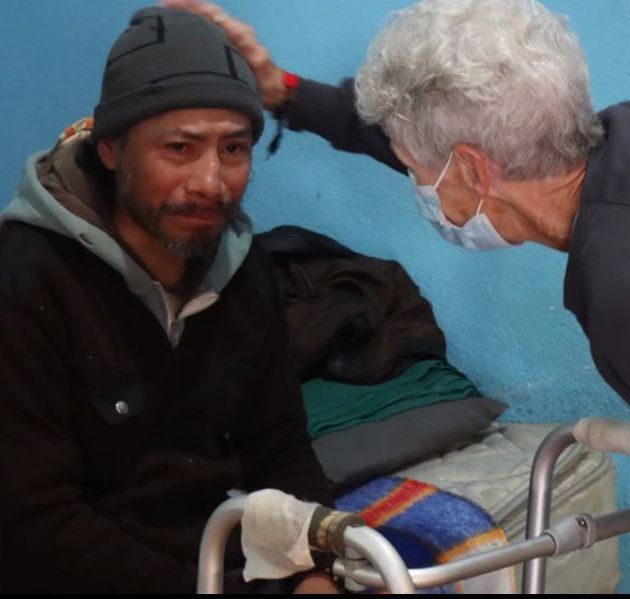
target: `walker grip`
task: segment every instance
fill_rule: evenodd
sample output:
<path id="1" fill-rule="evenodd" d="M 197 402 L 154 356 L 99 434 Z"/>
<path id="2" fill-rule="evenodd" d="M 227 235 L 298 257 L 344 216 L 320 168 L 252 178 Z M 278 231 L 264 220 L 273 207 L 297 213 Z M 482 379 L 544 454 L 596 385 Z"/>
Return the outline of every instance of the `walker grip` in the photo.
<path id="1" fill-rule="evenodd" d="M 336 556 L 344 556 L 344 532 L 347 527 L 352 526 L 364 526 L 364 523 L 358 514 L 333 510 L 322 506 L 318 506 L 313 513 L 309 527 L 308 534 L 309 546 L 325 551 L 332 551 Z"/>

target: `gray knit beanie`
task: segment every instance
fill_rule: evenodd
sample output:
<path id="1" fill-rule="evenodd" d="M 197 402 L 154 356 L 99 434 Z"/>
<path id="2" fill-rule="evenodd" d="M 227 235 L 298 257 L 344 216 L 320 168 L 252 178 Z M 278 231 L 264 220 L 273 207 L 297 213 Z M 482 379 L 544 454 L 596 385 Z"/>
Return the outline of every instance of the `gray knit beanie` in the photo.
<path id="1" fill-rule="evenodd" d="M 141 120 L 169 110 L 188 108 L 227 108 L 246 114 L 251 118 L 254 141 L 258 140 L 263 130 L 264 120 L 261 101 L 253 74 L 244 60 L 219 27 L 196 15 L 179 10 L 160 7 L 139 9 L 131 18 L 129 27 L 116 40 L 109 54 L 103 78 L 100 102 L 95 108 L 92 135 L 94 141 L 108 137 L 116 137 Z"/>

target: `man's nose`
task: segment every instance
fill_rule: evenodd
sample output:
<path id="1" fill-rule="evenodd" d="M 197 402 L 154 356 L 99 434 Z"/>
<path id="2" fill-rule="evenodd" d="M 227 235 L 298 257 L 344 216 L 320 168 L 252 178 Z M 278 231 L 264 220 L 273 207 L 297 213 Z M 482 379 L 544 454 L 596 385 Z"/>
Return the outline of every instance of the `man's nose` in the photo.
<path id="1" fill-rule="evenodd" d="M 208 153 L 201 157 L 193 163 L 190 166 L 186 181 L 186 191 L 190 194 L 209 198 L 222 197 L 225 193 L 226 189 L 223 177 L 222 165 L 217 155 Z"/>

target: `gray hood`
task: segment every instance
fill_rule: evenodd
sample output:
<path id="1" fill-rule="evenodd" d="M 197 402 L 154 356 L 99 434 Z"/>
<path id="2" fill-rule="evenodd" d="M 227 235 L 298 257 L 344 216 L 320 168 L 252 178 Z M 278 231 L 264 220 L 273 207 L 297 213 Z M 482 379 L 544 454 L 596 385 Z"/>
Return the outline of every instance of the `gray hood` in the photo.
<path id="1" fill-rule="evenodd" d="M 28 158 L 20 185 L 10 204 L 0 214 L 0 225 L 6 221 L 18 221 L 53 231 L 74 240 L 119 272 L 124 278 L 131 292 L 139 297 L 163 325 L 172 342 L 176 344 L 182 332 L 185 318 L 208 307 L 218 300 L 220 294 L 240 267 L 248 254 L 252 240 L 252 228 L 250 219 L 243 213 L 231 221 L 222 234 L 216 256 L 195 296 L 183 306 L 177 317 L 162 286 L 149 275 L 119 244 L 105 216 L 104 203 L 93 181 L 75 164 L 74 157 L 78 144 L 89 135 L 89 129 L 84 129 L 59 142 L 51 151 L 35 153 Z"/>

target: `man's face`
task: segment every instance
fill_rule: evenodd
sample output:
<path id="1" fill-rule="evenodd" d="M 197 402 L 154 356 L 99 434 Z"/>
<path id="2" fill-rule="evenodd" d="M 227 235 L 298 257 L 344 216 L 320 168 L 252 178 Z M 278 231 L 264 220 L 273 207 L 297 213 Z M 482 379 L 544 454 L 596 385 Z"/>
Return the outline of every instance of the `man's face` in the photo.
<path id="1" fill-rule="evenodd" d="M 123 223 L 126 235 L 131 234 L 142 243 L 144 237 L 157 242 L 171 253 L 182 257 L 203 256 L 211 252 L 228 221 L 238 210 L 250 174 L 252 142 L 251 124 L 248 117 L 232 110 L 203 108 L 170 111 L 142 121 L 131 129 L 123 142 L 113 144 L 113 166 L 117 178 L 116 223 Z"/>

